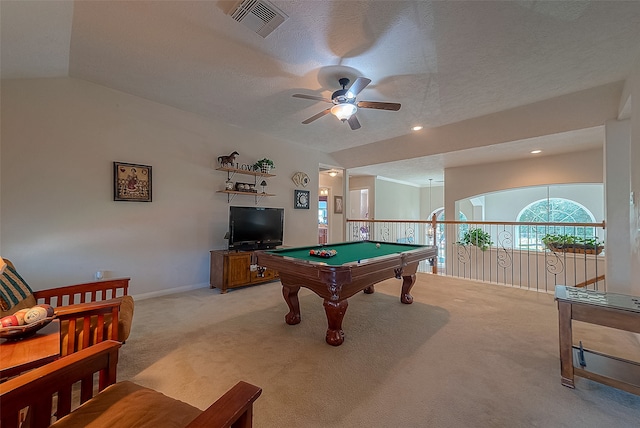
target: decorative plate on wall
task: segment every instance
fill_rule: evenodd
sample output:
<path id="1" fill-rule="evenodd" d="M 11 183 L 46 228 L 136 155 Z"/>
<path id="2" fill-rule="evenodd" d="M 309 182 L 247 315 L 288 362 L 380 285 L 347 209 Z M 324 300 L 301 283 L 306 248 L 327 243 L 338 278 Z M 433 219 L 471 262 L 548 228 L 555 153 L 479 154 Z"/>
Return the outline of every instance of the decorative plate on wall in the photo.
<path id="1" fill-rule="evenodd" d="M 298 186 L 306 187 L 309 184 L 310 180 L 309 176 L 306 173 L 302 172 L 296 172 L 292 177 L 292 181 Z"/>
<path id="2" fill-rule="evenodd" d="M 294 208 L 297 209 L 309 209 L 309 198 L 310 192 L 305 190 L 296 190 L 298 189 L 294 190 Z"/>

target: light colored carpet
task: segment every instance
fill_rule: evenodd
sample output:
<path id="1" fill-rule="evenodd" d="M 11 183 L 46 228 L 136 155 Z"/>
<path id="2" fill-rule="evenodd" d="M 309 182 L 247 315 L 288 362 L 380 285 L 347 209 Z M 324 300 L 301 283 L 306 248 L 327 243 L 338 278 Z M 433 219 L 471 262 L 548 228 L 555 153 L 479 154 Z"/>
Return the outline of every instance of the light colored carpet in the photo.
<path id="1" fill-rule="evenodd" d="M 121 351 L 118 375 L 204 409 L 240 379 L 264 388 L 255 408 L 254 427 L 637 427 L 640 420 L 640 397 L 577 377 L 575 391 L 560 385 L 556 304 L 551 295 L 418 273 L 412 306 L 399 303 L 400 281 L 391 279 L 377 285 L 375 295 L 358 294 L 350 299 L 343 326 L 347 338 L 340 348 L 325 344 L 326 319 L 321 299 L 304 288 L 300 293 L 302 323 L 292 327 L 283 322 L 287 310 L 279 282 L 232 290 L 224 295 L 209 289 L 138 301 L 131 335 Z M 640 361 L 640 346 L 634 334 L 576 323 L 573 336 L 587 347 Z"/>

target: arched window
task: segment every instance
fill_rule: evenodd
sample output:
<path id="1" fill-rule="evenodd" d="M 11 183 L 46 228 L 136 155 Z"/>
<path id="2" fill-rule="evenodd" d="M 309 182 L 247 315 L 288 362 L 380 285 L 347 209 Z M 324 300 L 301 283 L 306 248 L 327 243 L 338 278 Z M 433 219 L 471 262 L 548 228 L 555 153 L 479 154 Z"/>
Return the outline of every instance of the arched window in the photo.
<path id="1" fill-rule="evenodd" d="M 595 218 L 591 212 L 584 206 L 574 201 L 562 198 L 550 198 L 536 201 L 528 205 L 517 215 L 517 222 L 564 223 L 591 223 L 595 222 Z M 538 226 L 519 226 L 519 242 L 521 248 L 542 249 L 541 238 L 547 234 L 572 235 L 584 237 L 595 236 L 596 230 L 592 227 L 558 226 L 553 226 L 542 225 Z"/>

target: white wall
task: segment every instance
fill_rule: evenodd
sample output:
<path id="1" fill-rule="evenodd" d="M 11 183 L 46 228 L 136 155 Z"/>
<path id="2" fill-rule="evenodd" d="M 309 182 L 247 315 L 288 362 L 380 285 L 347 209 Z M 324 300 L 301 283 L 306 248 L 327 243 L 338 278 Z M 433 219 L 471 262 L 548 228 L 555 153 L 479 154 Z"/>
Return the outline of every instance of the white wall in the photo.
<path id="1" fill-rule="evenodd" d="M 277 196 L 262 199 L 258 205 L 285 208 L 285 244 L 295 246 L 317 242 L 317 214 L 318 162 L 336 164 L 329 156 L 179 110 L 79 80 L 63 79 L 2 80 L 1 237 L 1 255 L 12 260 L 30 285 L 36 290 L 91 280 L 96 270 L 105 269 L 108 277 L 131 276 L 131 293 L 135 295 L 160 293 L 180 287 L 186 289 L 207 285 L 209 281 L 209 250 L 224 248 L 228 217 L 227 195 L 215 192 L 223 187 L 228 174 L 215 170 L 217 157 L 238 150 L 240 163 L 251 163 L 263 157 L 274 159 L 276 177 L 269 179 L 267 191 Z M 153 169 L 153 203 L 113 202 L 112 161 L 150 164 Z M 289 178 L 297 171 L 304 171 L 310 176 L 311 206 L 309 210 L 293 210 L 293 183 Z M 236 196 L 232 205 L 255 205 L 254 197 Z"/>

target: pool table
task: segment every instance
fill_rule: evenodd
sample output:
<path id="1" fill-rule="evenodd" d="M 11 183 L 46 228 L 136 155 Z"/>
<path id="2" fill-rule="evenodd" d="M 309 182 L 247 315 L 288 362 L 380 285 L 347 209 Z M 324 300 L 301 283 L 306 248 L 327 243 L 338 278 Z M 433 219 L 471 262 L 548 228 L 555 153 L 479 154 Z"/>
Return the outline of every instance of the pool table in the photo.
<path id="1" fill-rule="evenodd" d="M 405 304 L 411 304 L 413 300 L 410 291 L 416 280 L 415 274 L 421 260 L 437 258 L 437 247 L 430 246 L 369 241 L 357 241 L 333 244 L 259 251 L 255 253 L 258 265 L 278 271 L 283 288 L 283 296 L 290 310 L 285 317 L 286 324 L 293 325 L 300 323 L 301 319 L 298 293 L 301 287 L 306 287 L 324 299 L 324 306 L 328 324 L 326 335 L 326 343 L 337 347 L 344 342 L 344 333 L 342 329 L 342 321 L 348 306 L 347 299 L 361 291 L 370 294 L 374 292 L 374 284 L 393 277 L 403 280 L 400 301 Z M 328 259 L 310 255 L 310 250 L 335 250 L 336 254 Z"/>

